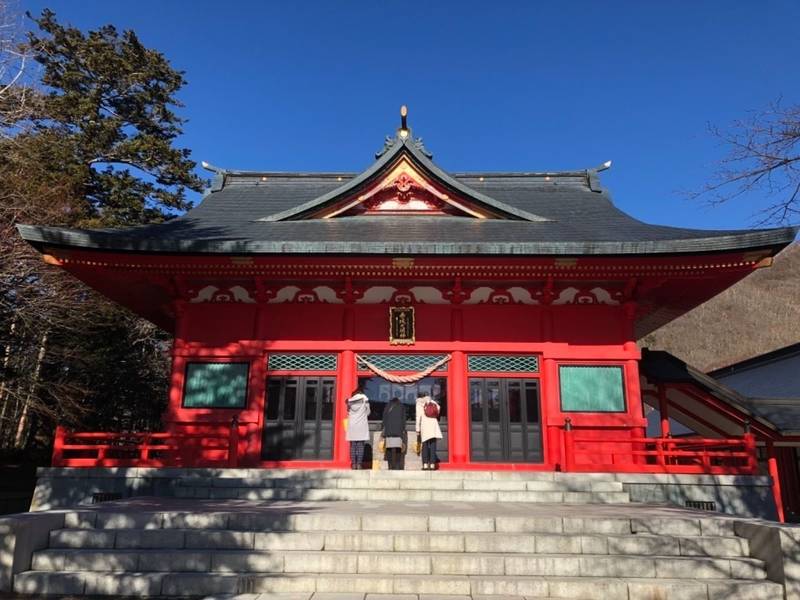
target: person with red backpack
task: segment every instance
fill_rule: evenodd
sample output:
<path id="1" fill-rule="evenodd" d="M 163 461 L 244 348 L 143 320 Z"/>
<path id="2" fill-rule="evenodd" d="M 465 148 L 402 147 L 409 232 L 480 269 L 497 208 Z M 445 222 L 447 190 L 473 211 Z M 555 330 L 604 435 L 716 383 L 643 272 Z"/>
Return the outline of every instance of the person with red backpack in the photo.
<path id="1" fill-rule="evenodd" d="M 440 410 L 439 404 L 429 395 L 421 391 L 418 394 L 416 405 L 416 430 L 418 438 L 422 445 L 421 453 L 422 457 L 422 470 L 436 470 L 438 463 L 436 448 L 437 440 L 443 437 L 438 421 Z"/>

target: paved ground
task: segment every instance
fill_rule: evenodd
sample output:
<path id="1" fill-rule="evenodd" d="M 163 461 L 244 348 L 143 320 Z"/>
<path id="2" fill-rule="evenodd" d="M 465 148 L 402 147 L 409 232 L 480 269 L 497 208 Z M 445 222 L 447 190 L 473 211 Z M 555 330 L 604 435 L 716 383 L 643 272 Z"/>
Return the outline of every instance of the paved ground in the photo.
<path id="1" fill-rule="evenodd" d="M 427 595 L 405 594 L 365 594 L 325 593 L 306 594 L 300 593 L 292 594 L 249 594 L 208 596 L 202 600 L 549 600 L 545 598 L 539 597 L 529 599 L 522 596 L 476 596 L 454 595 Z"/>
<path id="2" fill-rule="evenodd" d="M 229 499 L 223 500 L 204 500 L 157 497 L 138 497 L 125 500 L 103 503 L 89 507 L 85 510 L 105 512 L 133 512 L 258 513 L 297 514 L 312 513 L 320 515 L 354 514 L 373 513 L 466 516 L 511 516 L 515 515 L 532 517 L 605 518 L 689 518 L 710 517 L 728 519 L 738 519 L 731 515 L 701 511 L 696 511 L 668 505 L 608 504 L 560 504 L 528 503 L 442 502 L 342 501 L 314 502 L 304 501 L 254 501 Z M 71 512 L 84 509 L 67 509 Z"/>
<path id="3" fill-rule="evenodd" d="M 200 596 L 187 596 L 183 600 L 550 600 L 542 597 L 528 598 L 521 596 L 482 596 L 448 595 L 384 594 L 317 593 L 261 593 L 259 594 L 248 594 Z M 48 600 L 109 600 L 109 596 L 71 596 L 48 595 L 42 598 Z M 32 595 L 10 594 L 0 594 L 0 600 L 33 600 Z M 134 599 L 139 599 L 142 597 L 124 597 L 116 596 L 117 600 Z M 171 596 L 167 600 L 182 600 L 178 597 Z M 160 600 L 156 597 L 150 596 L 148 600 Z"/>

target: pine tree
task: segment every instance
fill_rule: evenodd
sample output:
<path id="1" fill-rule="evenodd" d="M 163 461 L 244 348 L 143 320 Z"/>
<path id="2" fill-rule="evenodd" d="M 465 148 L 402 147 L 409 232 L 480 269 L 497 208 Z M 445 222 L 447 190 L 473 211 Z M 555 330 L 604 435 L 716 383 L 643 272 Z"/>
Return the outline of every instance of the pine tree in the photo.
<path id="1" fill-rule="evenodd" d="M 56 422 L 83 429 L 107 430 L 156 428 L 167 396 L 169 335 L 102 297 L 59 269 L 42 264 L 41 257 L 18 236 L 13 226 L 23 223 L 77 227 L 126 226 L 163 221 L 188 208 L 187 190 L 200 190 L 204 182 L 195 175 L 189 150 L 176 146 L 184 121 L 175 111 L 181 106 L 176 97 L 186 80 L 161 53 L 143 46 L 134 33 L 107 26 L 88 32 L 60 24 L 48 9 L 32 21 L 39 27 L 15 53 L 40 66 L 39 71 L 0 70 L 0 195 L 0 448 L 29 448 L 48 439 Z M 0 44 L 0 53 L 15 46 Z"/>
<path id="2" fill-rule="evenodd" d="M 85 204 L 86 226 L 101 225 L 108 226 L 131 225 L 160 221 L 188 208 L 186 189 L 201 191 L 204 182 L 194 174 L 195 162 L 190 160 L 190 150 L 173 147 L 185 121 L 174 112 L 173 107 L 182 107 L 175 95 L 186 82 L 181 71 L 175 70 L 161 53 L 143 46 L 133 31 L 120 33 L 110 24 L 85 34 L 78 29 L 60 24 L 51 10 L 45 10 L 35 21 L 41 31 L 28 33 L 28 47 L 34 60 L 41 65 L 44 94 L 36 114 L 31 119 L 35 134 L 54 134 L 70 160 L 59 168 L 80 183 L 79 193 Z"/>

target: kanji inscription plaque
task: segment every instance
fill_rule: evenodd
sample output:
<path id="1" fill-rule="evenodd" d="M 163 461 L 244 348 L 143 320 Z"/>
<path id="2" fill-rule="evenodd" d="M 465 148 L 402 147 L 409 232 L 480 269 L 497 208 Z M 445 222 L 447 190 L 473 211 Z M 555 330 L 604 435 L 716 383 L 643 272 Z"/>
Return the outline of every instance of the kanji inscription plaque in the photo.
<path id="1" fill-rule="evenodd" d="M 415 330 L 414 307 L 403 306 L 401 307 L 389 307 L 389 338 L 390 344 L 397 345 L 410 345 L 415 343 Z"/>

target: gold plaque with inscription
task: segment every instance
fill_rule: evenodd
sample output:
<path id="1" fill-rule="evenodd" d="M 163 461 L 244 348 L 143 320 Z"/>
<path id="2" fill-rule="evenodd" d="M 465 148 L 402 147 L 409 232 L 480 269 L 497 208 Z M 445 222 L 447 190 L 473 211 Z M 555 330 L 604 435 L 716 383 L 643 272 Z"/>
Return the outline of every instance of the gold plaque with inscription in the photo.
<path id="1" fill-rule="evenodd" d="M 406 306 L 398 307 L 389 307 L 389 315 L 390 319 L 389 328 L 389 338 L 390 344 L 397 345 L 410 345 L 415 343 L 415 329 L 414 308 Z"/>

